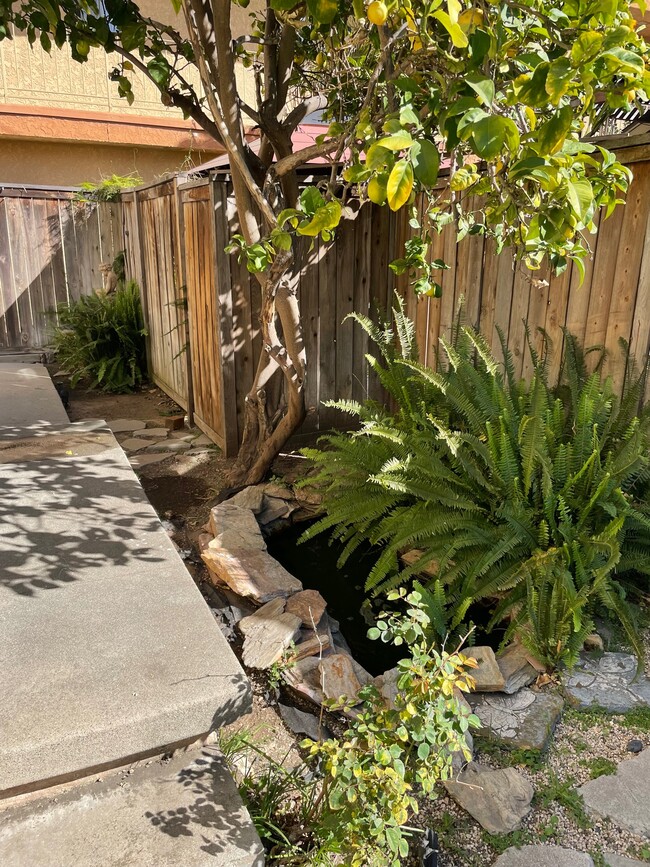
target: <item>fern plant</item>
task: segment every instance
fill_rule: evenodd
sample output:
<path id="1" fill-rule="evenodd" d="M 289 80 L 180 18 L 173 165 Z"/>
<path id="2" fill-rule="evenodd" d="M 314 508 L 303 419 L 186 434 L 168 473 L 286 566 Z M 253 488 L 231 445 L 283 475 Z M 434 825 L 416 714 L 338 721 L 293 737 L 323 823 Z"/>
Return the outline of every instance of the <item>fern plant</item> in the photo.
<path id="1" fill-rule="evenodd" d="M 71 383 L 73 387 L 82 379 L 90 380 L 91 387 L 97 387 L 109 392 L 122 392 L 131 391 L 141 383 L 146 376 L 145 336 L 139 290 L 136 282 L 130 281 L 127 285 L 108 295 L 104 294 L 85 296 L 69 306 L 61 305 L 58 309 L 59 326 L 54 330 L 53 345 L 61 365 L 71 376 Z"/>
<path id="2" fill-rule="evenodd" d="M 323 449 L 305 451 L 318 468 L 317 484 L 323 487 L 326 516 L 306 532 L 304 539 L 328 529 L 343 543 L 342 562 L 362 543 L 371 543 L 379 552 L 366 586 L 373 595 L 409 582 L 426 570 L 436 576 L 420 585 L 440 637 L 463 626 L 473 604 L 482 600 L 494 607 L 490 626 L 506 623 L 506 640 L 516 633 L 547 666 L 574 662 L 586 634 L 593 629 L 592 614 L 602 606 L 619 619 L 639 656 L 641 651 L 619 572 L 624 568 L 650 574 L 650 520 L 635 497 L 650 476 L 648 453 L 650 413 L 637 410 L 645 388 L 646 372 L 634 373 L 631 363 L 622 399 L 618 399 L 609 380 L 602 377 L 602 351 L 592 373 L 588 371 L 586 355 L 574 337 L 567 333 L 560 383 L 550 384 L 544 352 L 539 355 L 528 340 L 534 372 L 528 384 L 516 378 L 511 355 L 501 335 L 504 364 L 498 364 L 481 334 L 457 321 L 450 342 L 443 340 L 437 372 L 418 364 L 413 327 L 398 299 L 392 328 L 353 316 L 380 349 L 381 359 L 368 359 L 389 396 L 394 410 L 374 404 L 338 404 L 361 421 L 358 432 L 325 436 Z M 406 566 L 401 562 L 400 552 L 415 548 L 422 553 Z"/>

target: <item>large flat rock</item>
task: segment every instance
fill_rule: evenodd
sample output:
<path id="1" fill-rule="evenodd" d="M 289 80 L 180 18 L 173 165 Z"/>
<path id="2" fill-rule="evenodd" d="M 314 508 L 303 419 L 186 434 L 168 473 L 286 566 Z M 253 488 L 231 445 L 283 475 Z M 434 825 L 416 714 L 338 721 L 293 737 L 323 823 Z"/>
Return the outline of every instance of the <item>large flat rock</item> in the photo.
<path id="1" fill-rule="evenodd" d="M 579 790 L 583 797 L 586 809 L 593 815 L 607 818 L 631 832 L 640 836 L 650 837 L 650 750 L 645 750 L 638 755 L 619 764 L 616 774 L 599 777 L 584 784 Z"/>
<path id="2" fill-rule="evenodd" d="M 240 716 L 250 708 L 250 690 L 245 675 L 145 495 L 121 448 L 107 428 L 83 424 L 49 428 L 33 438 L 31 429 L 11 441 L 11 447 L 3 452 L 0 438 L 0 733 L 0 796 L 119 762 L 131 756 L 155 752 L 166 745 L 192 740 Z"/>
<path id="3" fill-rule="evenodd" d="M 594 863 L 591 857 L 586 853 L 573 850 L 554 845 L 526 845 L 522 847 L 512 847 L 506 850 L 494 863 L 494 867 L 594 867 Z"/>
<path id="4" fill-rule="evenodd" d="M 12 429 L 22 429 L 41 425 L 68 424 L 68 416 L 45 366 L 41 364 L 7 363 L 0 362 L 0 434 L 10 435 L 14 433 Z"/>
<path id="5" fill-rule="evenodd" d="M 0 863 L 6 867 L 176 867 L 261 867 L 264 863 L 261 844 L 235 785 L 219 754 L 209 748 L 194 757 L 181 755 L 166 763 L 156 762 L 136 767 L 132 773 L 110 772 L 101 781 L 83 782 L 67 790 L 0 811 Z"/>
<path id="6" fill-rule="evenodd" d="M 524 688 L 512 695 L 500 693 L 472 693 L 467 696 L 468 701 L 481 724 L 478 734 L 495 740 L 513 748 L 542 750 L 546 748 L 562 710 L 563 702 L 561 697 L 552 693 L 540 693 Z"/>
<path id="7" fill-rule="evenodd" d="M 650 680 L 642 674 L 637 675 L 637 661 L 634 655 L 623 653 L 607 652 L 595 658 L 587 654 L 582 654 L 574 669 L 570 672 L 565 681 L 564 688 L 567 698 L 573 705 L 584 709 L 595 706 L 604 708 L 613 713 L 623 713 L 637 706 L 650 705 Z"/>

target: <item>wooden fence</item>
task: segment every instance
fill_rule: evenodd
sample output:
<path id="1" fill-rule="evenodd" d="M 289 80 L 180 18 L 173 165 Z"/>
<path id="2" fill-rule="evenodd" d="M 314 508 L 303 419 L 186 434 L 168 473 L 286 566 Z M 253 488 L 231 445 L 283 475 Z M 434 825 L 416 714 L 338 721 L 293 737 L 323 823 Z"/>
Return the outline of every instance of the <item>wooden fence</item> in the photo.
<path id="1" fill-rule="evenodd" d="M 103 262 L 109 262 L 123 249 L 122 206 L 118 203 L 102 203 L 100 207 L 74 201 L 72 193 L 67 191 L 5 188 L 0 188 L 0 351 L 40 348 L 47 345 L 58 304 L 68 303 L 103 286 L 99 265 Z"/>
<path id="2" fill-rule="evenodd" d="M 309 435 L 347 422 L 324 403 L 328 399 L 381 397 L 366 361 L 367 338 L 345 315 L 389 310 L 394 288 L 403 293 L 416 327 L 422 363 L 435 367 L 439 337 L 449 335 L 460 298 L 464 298 L 466 321 L 478 326 L 499 355 L 499 328 L 514 356 L 516 372 L 525 378 L 531 371 L 526 346 L 526 321 L 536 347 L 542 348 L 541 328 L 549 335 L 551 375 L 559 371 L 565 326 L 588 345 L 603 344 L 609 352 L 606 368 L 619 386 L 624 372 L 617 340 L 625 338 L 638 362 L 647 359 L 650 346 L 650 135 L 618 142 L 618 157 L 632 168 L 634 176 L 625 207 L 618 208 L 590 241 L 593 251 L 582 285 L 576 268 L 555 277 L 546 270 L 530 273 L 507 252 L 496 257 L 492 243 L 474 235 L 457 245 L 451 228 L 436 239 L 431 256 L 444 259 L 451 267 L 442 273 L 442 298 L 416 298 L 404 278 L 395 279 L 387 264 L 399 255 L 408 232 L 408 215 L 365 204 L 343 223 L 334 243 L 300 239 L 294 254 L 304 264 L 299 289 L 308 363 L 306 396 L 309 413 L 302 432 Z M 150 374 L 154 381 L 192 414 L 197 424 L 229 455 L 235 453 L 242 431 L 244 400 L 252 382 L 261 344 L 258 320 L 260 297 L 256 280 L 225 248 L 237 225 L 231 186 L 224 174 L 193 182 L 163 181 L 123 194 L 121 206 L 79 210 L 66 195 L 37 196 L 17 193 L 0 199 L 0 288 L 4 314 L 0 320 L 1 346 L 33 345 L 46 334 L 46 310 L 58 301 L 70 300 L 100 284 L 96 265 L 125 249 L 127 272 L 140 283 L 147 326 Z"/>

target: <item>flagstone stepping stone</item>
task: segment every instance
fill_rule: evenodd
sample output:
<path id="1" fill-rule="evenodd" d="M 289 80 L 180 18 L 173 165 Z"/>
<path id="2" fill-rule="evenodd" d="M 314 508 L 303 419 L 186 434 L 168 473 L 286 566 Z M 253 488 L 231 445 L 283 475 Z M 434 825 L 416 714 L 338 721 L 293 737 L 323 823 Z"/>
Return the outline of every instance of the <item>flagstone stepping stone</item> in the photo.
<path id="1" fill-rule="evenodd" d="M 527 845 L 519 848 L 513 847 L 506 850 L 494 863 L 493 867 L 594 867 L 594 863 L 589 854 L 553 845 Z"/>
<path id="2" fill-rule="evenodd" d="M 638 836 L 650 837 L 650 750 L 646 750 L 634 757 L 623 761 L 619 764 L 615 775 L 603 776 L 585 783 L 579 790 L 583 797 L 586 809 L 592 815 L 607 818 Z"/>
<path id="3" fill-rule="evenodd" d="M 209 524 L 215 540 L 211 547 L 224 549 L 230 552 L 237 550 L 266 550 L 266 545 L 256 518 L 249 509 L 233 505 L 229 500 L 211 509 Z"/>
<path id="4" fill-rule="evenodd" d="M 131 453 L 146 449 L 148 445 L 147 441 L 140 438 L 128 438 L 120 443 L 121 447 L 127 453 Z"/>
<path id="5" fill-rule="evenodd" d="M 568 676 L 564 685 L 565 694 L 570 703 L 579 708 L 601 707 L 613 713 L 623 713 L 634 707 L 650 704 L 650 680 L 643 675 L 637 676 L 637 658 L 631 654 L 607 652 L 595 660 L 583 653 L 574 669 Z"/>
<path id="6" fill-rule="evenodd" d="M 158 463 L 165 460 L 169 459 L 170 455 L 162 453 L 154 454 L 136 454 L 129 457 L 129 461 L 132 467 L 136 469 L 152 464 Z"/>
<path id="7" fill-rule="evenodd" d="M 318 625 L 327 606 L 326 601 L 318 591 L 312 589 L 300 591 L 288 599 L 286 610 L 300 617 L 304 626 L 313 628 Z"/>
<path id="8" fill-rule="evenodd" d="M 169 440 L 165 439 L 151 444 L 147 446 L 147 451 L 152 452 L 162 452 L 181 453 L 189 450 L 191 447 L 190 443 L 185 442 L 181 440 Z"/>
<path id="9" fill-rule="evenodd" d="M 478 822 L 489 834 L 507 834 L 520 827 L 522 819 L 530 812 L 534 789 L 530 782 L 519 772 L 513 768 L 492 770 L 472 761 L 454 780 L 445 781 L 444 785 L 449 795 Z"/>
<path id="10" fill-rule="evenodd" d="M 134 431 L 132 436 L 149 439 L 166 438 L 168 434 L 167 428 L 146 428 Z"/>
<path id="11" fill-rule="evenodd" d="M 476 660 L 478 667 L 470 669 L 469 673 L 475 681 L 475 687 L 476 691 L 485 692 L 494 692 L 501 691 L 505 685 L 505 680 L 497 662 L 494 652 L 491 647 L 483 646 L 471 647 L 464 651 L 464 655 L 472 658 Z"/>
<path id="12" fill-rule="evenodd" d="M 543 669 L 541 665 L 537 669 L 531 662 L 527 650 L 522 645 L 512 644 L 497 656 L 497 663 L 505 681 L 502 691 L 508 694 L 513 694 L 532 683 Z"/>
<path id="13" fill-rule="evenodd" d="M 481 729 L 475 734 L 491 738 L 512 748 L 543 750 L 547 745 L 562 710 L 563 702 L 561 697 L 552 693 L 536 693 L 526 687 L 513 695 L 472 693 L 467 696 L 470 705 L 481 722 Z"/>
<path id="14" fill-rule="evenodd" d="M 130 432 L 143 429 L 145 426 L 145 421 L 137 419 L 115 419 L 106 421 L 107 426 L 114 434 Z"/>
<path id="15" fill-rule="evenodd" d="M 253 614 L 239 621 L 238 627 L 244 636 L 242 656 L 244 665 L 249 668 L 267 669 L 282 658 L 282 654 L 300 631 L 301 621 L 297 616 L 285 611 L 286 599 L 276 598 L 265 604 Z"/>
<path id="16" fill-rule="evenodd" d="M 616 854 L 609 853 L 605 853 L 604 858 L 607 867 L 644 867 L 644 863 L 640 861 L 627 857 Z"/>
<path id="17" fill-rule="evenodd" d="M 224 584 L 240 596 L 251 598 L 259 604 L 267 602 L 275 598 L 285 598 L 303 589 L 302 584 L 265 551 L 248 549 L 228 551 L 214 547 L 214 539 L 201 555 L 217 585 Z"/>

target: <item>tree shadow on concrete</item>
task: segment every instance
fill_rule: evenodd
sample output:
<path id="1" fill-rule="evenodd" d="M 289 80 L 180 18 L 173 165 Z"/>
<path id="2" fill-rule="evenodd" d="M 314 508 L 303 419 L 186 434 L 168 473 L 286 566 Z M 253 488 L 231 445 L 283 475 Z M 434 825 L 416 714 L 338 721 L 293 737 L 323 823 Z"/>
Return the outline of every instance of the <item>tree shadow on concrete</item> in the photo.
<path id="1" fill-rule="evenodd" d="M 223 757 L 216 748 L 206 747 L 198 759 L 178 773 L 174 778 L 183 791 L 179 793 L 180 807 L 163 811 L 145 813 L 146 817 L 155 828 L 172 837 L 197 836 L 200 850 L 215 858 L 228 853 L 229 861 L 220 859 L 218 864 L 241 865 L 260 867 L 264 864 L 263 849 L 249 816 L 242 804 L 234 782 Z"/>
<path id="2" fill-rule="evenodd" d="M 92 455 L 32 458 L 0 463 L 0 590 L 6 588 L 24 597 L 33 597 L 44 591 L 57 589 L 96 572 L 97 577 L 108 577 L 107 568 L 161 562 L 166 559 L 163 547 L 155 544 L 162 530 L 135 475 L 126 465 L 115 447 Z M 42 441 L 44 449 L 49 443 L 46 436 Z"/>

